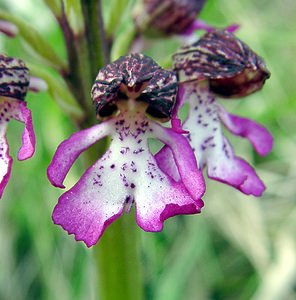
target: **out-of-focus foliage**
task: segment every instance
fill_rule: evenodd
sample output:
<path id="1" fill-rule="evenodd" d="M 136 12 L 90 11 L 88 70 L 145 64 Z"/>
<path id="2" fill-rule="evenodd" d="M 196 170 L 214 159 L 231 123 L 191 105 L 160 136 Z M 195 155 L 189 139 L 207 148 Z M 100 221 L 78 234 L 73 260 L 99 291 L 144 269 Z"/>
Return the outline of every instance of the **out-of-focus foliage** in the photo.
<path id="1" fill-rule="evenodd" d="M 211 24 L 223 27 L 237 21 L 242 26 L 237 35 L 264 58 L 272 74 L 262 91 L 240 101 L 234 100 L 227 103 L 231 112 L 255 119 L 269 128 L 275 137 L 274 151 L 265 158 L 257 157 L 247 143 L 233 140 L 238 154 L 252 161 L 268 188 L 262 198 L 257 199 L 245 196 L 227 186 L 214 182 L 208 182 L 203 213 L 198 216 L 183 216 L 168 220 L 162 233 L 155 234 L 142 232 L 142 247 L 147 299 L 168 300 L 191 299 L 248 299 L 261 300 L 296 299 L 296 162 L 294 158 L 296 146 L 296 65 L 295 61 L 296 45 L 295 35 L 296 21 L 296 1 L 241 0 L 237 1 L 218 0 L 208 1 L 200 17 Z M 8 300 L 41 299 L 77 300 L 95 299 L 95 273 L 91 250 L 76 242 L 51 222 L 51 212 L 61 192 L 51 187 L 46 177 L 46 169 L 58 144 L 73 132 L 74 126 L 46 93 L 28 96 L 28 107 L 32 109 L 37 139 L 37 149 L 33 159 L 20 163 L 15 160 L 11 178 L 0 205 L 0 299 Z M 51 14 L 42 1 L 2 1 L 0 6 L 7 7 L 16 15 L 25 19 L 38 29 L 61 57 L 65 56 L 61 34 Z M 8 39 L 0 36 L 0 52 L 28 60 L 23 50 L 26 45 L 19 39 Z M 160 62 L 168 61 L 168 54 L 174 51 L 175 44 L 162 39 L 147 53 Z M 20 124 L 12 123 L 9 129 L 9 141 L 20 140 Z M 82 169 L 78 162 L 65 183 L 70 186 L 77 181 Z M 19 145 L 12 146 L 11 155 L 15 157 Z"/>

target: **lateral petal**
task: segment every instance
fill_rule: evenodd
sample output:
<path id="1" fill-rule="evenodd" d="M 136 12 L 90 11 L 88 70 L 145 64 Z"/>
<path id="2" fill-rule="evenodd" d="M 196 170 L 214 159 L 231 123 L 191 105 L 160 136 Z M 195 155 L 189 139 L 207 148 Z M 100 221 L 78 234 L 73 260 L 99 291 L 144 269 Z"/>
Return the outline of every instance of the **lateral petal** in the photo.
<path id="1" fill-rule="evenodd" d="M 9 180 L 11 171 L 12 163 L 12 159 L 9 154 L 9 147 L 6 138 L 6 125 L 2 123 L 0 123 L 0 197 L 1 199 L 4 190 Z"/>
<path id="2" fill-rule="evenodd" d="M 70 138 L 62 142 L 59 146 L 48 168 L 47 173 L 49 179 L 52 184 L 57 187 L 64 188 L 63 182 L 69 170 L 73 164 L 80 154 L 96 142 L 111 133 L 108 120 L 100 124 L 73 134 Z"/>
<path id="3" fill-rule="evenodd" d="M 273 142 L 273 138 L 266 128 L 252 120 L 242 117 L 228 113 L 220 104 L 218 113 L 221 120 L 225 126 L 230 132 L 234 134 L 242 137 L 248 139 L 258 154 L 263 156 L 268 154 L 272 149 Z"/>
<path id="4" fill-rule="evenodd" d="M 163 127 L 153 122 L 152 127 L 154 130 L 156 137 L 166 144 L 171 150 L 181 179 L 187 189 L 193 198 L 196 199 L 201 198 L 205 191 L 205 186 L 204 179 L 202 173 L 198 168 L 194 153 L 187 139 L 183 136 L 175 132 L 171 129 Z"/>

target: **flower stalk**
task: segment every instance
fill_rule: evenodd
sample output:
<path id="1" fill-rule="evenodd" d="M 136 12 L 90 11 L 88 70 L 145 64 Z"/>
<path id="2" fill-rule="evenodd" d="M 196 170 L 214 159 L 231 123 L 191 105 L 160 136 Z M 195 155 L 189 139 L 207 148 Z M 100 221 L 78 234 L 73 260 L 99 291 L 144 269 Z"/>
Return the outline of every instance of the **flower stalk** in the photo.
<path id="1" fill-rule="evenodd" d="M 103 236 L 99 244 L 94 247 L 94 252 L 96 264 L 98 271 L 98 293 L 100 297 L 99 299 L 110 300 L 124 299 L 135 300 L 139 300 L 144 299 L 143 290 L 143 274 L 139 248 L 140 239 L 139 230 L 134 221 L 134 214 L 131 212 L 123 218 L 121 218 L 114 223 Z"/>
<path id="2" fill-rule="evenodd" d="M 82 10 L 84 17 L 84 23 L 87 42 L 87 46 L 89 55 L 91 72 L 91 76 L 94 80 L 97 74 L 99 69 L 105 65 L 110 61 L 109 49 L 108 44 L 106 38 L 105 30 L 102 16 L 102 12 L 101 1 L 92 0 L 88 1 L 81 1 Z"/>

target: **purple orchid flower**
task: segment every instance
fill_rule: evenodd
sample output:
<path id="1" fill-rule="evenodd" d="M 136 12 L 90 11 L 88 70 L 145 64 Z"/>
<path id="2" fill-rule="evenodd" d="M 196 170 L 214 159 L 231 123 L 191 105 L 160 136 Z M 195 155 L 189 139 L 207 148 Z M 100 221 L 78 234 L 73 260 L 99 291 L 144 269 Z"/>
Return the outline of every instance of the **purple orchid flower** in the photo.
<path id="1" fill-rule="evenodd" d="M 18 160 L 24 160 L 29 158 L 34 154 L 35 148 L 35 137 L 32 122 L 31 111 L 27 108 L 24 100 L 29 84 L 29 73 L 24 63 L 20 60 L 15 58 L 11 58 L 1 54 L 0 57 L 0 167 L 0 197 L 1 197 L 10 177 L 12 163 L 12 159 L 9 154 L 9 147 L 6 138 L 7 125 L 11 119 L 14 119 L 23 123 L 24 123 L 25 127 L 22 137 L 22 145 L 18 153 Z"/>
<path id="2" fill-rule="evenodd" d="M 125 208 L 127 213 L 135 202 L 137 224 L 145 231 L 161 231 L 163 227 L 163 222 L 168 218 L 178 214 L 194 214 L 199 213 L 203 205 L 201 198 L 205 190 L 204 181 L 201 173 L 198 169 L 194 155 L 186 138 L 170 129 L 162 126 L 147 115 L 159 120 L 166 120 L 171 117 L 177 89 L 176 75 L 172 72 L 163 70 L 150 58 L 141 54 L 132 54 L 120 58 L 111 64 L 100 70 L 92 90 L 92 96 L 96 109 L 98 117 L 104 121 L 97 125 L 74 134 L 59 146 L 48 169 L 48 176 L 52 184 L 63 189 L 63 181 L 71 166 L 81 153 L 99 140 L 106 136 L 112 137 L 110 147 L 102 157 L 84 173 L 80 180 L 68 191 L 63 194 L 53 212 L 53 219 L 55 223 L 61 225 L 70 234 L 74 234 L 77 241 L 83 240 L 88 247 L 95 244 L 101 236 L 106 228 L 122 214 Z M 166 174 L 158 165 L 148 146 L 149 138 L 157 138 L 170 148 L 175 161 L 178 180 Z"/>
<path id="3" fill-rule="evenodd" d="M 273 139 L 269 132 L 262 126 L 249 119 L 230 114 L 216 101 L 214 93 L 226 97 L 242 97 L 254 92 L 261 88 L 266 80 L 270 75 L 263 62 L 251 49 L 232 34 L 226 31 L 216 31 L 207 34 L 196 43 L 191 46 L 183 47 L 174 57 L 175 68 L 178 73 L 181 83 L 179 89 L 177 104 L 175 108 L 172 124 L 177 132 L 191 131 L 187 137 L 196 154 L 198 160 L 199 168 L 202 169 L 207 166 L 208 177 L 230 185 L 249 195 L 260 196 L 266 188 L 253 168 L 245 161 L 235 155 L 229 142 L 223 134 L 222 123 L 232 134 L 248 139 L 259 155 L 266 155 L 271 151 Z M 169 149 L 165 146 L 157 155 L 157 160 L 162 168 L 170 174 L 174 168 L 171 165 L 173 161 Z M 181 129 L 176 115 L 178 110 L 185 102 L 190 104 L 189 114 Z"/>

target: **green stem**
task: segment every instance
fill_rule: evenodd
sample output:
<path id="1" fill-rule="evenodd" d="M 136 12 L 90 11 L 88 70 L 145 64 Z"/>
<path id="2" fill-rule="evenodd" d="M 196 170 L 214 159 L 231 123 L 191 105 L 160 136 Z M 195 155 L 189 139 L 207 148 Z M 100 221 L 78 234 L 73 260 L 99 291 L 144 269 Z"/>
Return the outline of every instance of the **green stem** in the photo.
<path id="1" fill-rule="evenodd" d="M 71 27 L 66 14 L 65 9 L 63 2 L 62 1 L 61 11 L 60 15 L 55 15 L 59 23 L 63 33 L 66 45 L 68 60 L 69 71 L 62 74 L 70 89 L 73 93 L 78 102 L 85 111 L 86 113 L 86 123 L 89 123 L 89 118 L 94 122 L 94 118 L 92 102 L 90 98 L 90 93 L 92 82 L 91 74 L 90 69 L 90 61 L 88 53 L 86 39 L 83 32 L 75 33 Z M 82 127 L 87 127 L 83 125 Z"/>
<path id="2" fill-rule="evenodd" d="M 90 0 L 88 1 L 81 1 L 81 4 L 84 17 L 84 23 L 86 34 L 87 41 L 88 45 L 88 50 L 91 63 L 91 73 L 94 81 L 99 69 L 110 61 L 108 47 L 106 39 L 104 26 L 102 16 L 101 0 Z"/>
<path id="3" fill-rule="evenodd" d="M 142 271 L 140 259 L 139 246 L 139 230 L 136 225 L 134 216 L 131 212 L 129 215 L 124 215 L 113 223 L 106 231 L 100 241 L 95 247 L 95 256 L 98 272 L 99 270 L 98 279 L 99 281 L 98 285 L 99 299 L 106 300 L 116 300 L 120 299 L 137 300 L 144 299 Z"/>

